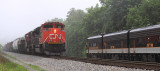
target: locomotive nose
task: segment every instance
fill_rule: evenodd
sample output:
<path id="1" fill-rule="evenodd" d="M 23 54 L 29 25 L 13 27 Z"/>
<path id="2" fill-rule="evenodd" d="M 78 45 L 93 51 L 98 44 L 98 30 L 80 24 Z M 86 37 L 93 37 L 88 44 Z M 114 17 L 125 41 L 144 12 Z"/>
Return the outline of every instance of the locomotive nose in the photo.
<path id="1" fill-rule="evenodd" d="M 61 39 L 62 37 L 62 35 L 61 34 L 57 35 L 59 34 L 49 34 L 49 38 L 52 39 L 57 39 L 55 38 Z"/>

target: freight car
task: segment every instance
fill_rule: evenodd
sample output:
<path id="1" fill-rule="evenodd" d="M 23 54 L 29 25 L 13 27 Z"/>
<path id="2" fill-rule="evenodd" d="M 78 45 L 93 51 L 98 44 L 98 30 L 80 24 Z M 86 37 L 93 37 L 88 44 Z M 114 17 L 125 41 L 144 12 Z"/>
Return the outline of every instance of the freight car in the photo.
<path id="1" fill-rule="evenodd" d="M 5 44 L 2 49 L 2 50 L 9 51 L 9 52 L 13 51 L 13 45 L 12 47 L 13 42 L 8 42 L 10 43 Z"/>
<path id="2" fill-rule="evenodd" d="M 26 53 L 24 52 L 26 52 L 25 45 L 25 38 L 23 37 L 19 38 L 17 38 L 17 39 L 13 41 L 12 47 L 14 52 Z"/>
<path id="3" fill-rule="evenodd" d="M 160 25 L 152 25 L 154 26 L 149 26 L 147 27 L 130 30 L 126 30 L 119 32 L 112 33 L 99 35 L 95 36 L 94 36 L 87 38 L 87 48 L 86 53 L 87 51 L 87 57 L 92 58 L 102 58 L 111 59 L 128 60 L 143 61 L 147 61 L 160 62 Z"/>
<path id="4" fill-rule="evenodd" d="M 14 52 L 18 52 L 18 44 L 19 38 L 18 38 L 14 40 L 12 45 L 13 49 Z"/>

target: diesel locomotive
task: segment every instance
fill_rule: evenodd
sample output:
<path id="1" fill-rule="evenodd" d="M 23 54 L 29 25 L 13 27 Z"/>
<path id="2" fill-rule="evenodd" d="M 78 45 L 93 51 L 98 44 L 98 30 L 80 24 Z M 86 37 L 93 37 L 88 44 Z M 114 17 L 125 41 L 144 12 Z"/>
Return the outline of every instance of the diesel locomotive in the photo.
<path id="1" fill-rule="evenodd" d="M 18 38 L 11 43 L 10 42 L 11 46 L 8 46 L 9 42 L 6 47 L 6 48 L 10 48 L 14 49 L 12 51 L 24 53 L 35 54 L 37 53 L 49 55 L 62 55 L 63 52 L 65 52 L 65 33 L 64 29 L 65 25 L 59 22 L 47 22 L 43 24 L 32 31 L 28 32 L 24 37 Z"/>
<path id="2" fill-rule="evenodd" d="M 150 26 L 136 29 L 120 31 L 121 32 L 116 32 L 112 33 L 99 35 L 95 36 L 92 36 L 88 38 L 87 39 L 86 45 L 87 47 L 86 53 L 87 51 L 87 57 L 92 58 L 96 58 L 113 59 L 126 60 L 141 61 L 145 61 L 160 62 L 160 25 L 152 25 L 154 26 Z"/>

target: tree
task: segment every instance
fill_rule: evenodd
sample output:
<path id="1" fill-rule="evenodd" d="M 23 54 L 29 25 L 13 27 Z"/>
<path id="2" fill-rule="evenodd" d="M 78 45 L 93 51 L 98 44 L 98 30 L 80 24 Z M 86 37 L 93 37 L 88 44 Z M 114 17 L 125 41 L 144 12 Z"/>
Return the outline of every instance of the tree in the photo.
<path id="1" fill-rule="evenodd" d="M 55 19 L 47 20 L 47 22 L 59 22 L 63 23 L 65 21 L 61 18 L 62 19 L 58 18 L 53 18 Z"/>
<path id="2" fill-rule="evenodd" d="M 138 4 L 141 3 L 141 0 L 100 0 L 100 1 L 102 5 L 107 10 L 105 15 L 106 19 L 103 21 L 105 22 L 104 27 L 103 26 L 104 31 L 110 32 L 114 32 L 122 30 L 124 30 L 124 28 L 126 24 L 126 16 L 129 10 L 128 9 L 133 7 Z"/>
<path id="3" fill-rule="evenodd" d="M 129 12 L 127 16 L 127 22 L 126 27 L 127 29 L 131 28 L 135 28 L 142 27 L 150 25 L 158 24 L 160 21 L 159 22 L 160 16 L 160 12 L 159 14 L 160 10 L 160 0 L 143 0 L 141 4 L 139 4 L 134 7 L 129 9 Z"/>
<path id="4" fill-rule="evenodd" d="M 74 8 L 70 9 L 70 10 L 67 15 L 67 18 L 64 22 L 64 23 L 66 27 L 65 26 L 66 34 L 66 42 L 67 46 L 66 48 L 66 52 L 65 54 L 69 56 L 80 56 L 80 57 L 84 56 L 83 53 L 84 48 L 83 48 L 84 46 L 83 45 L 84 43 L 82 37 L 83 39 L 83 32 L 82 28 L 84 27 L 82 24 L 82 20 L 85 14 L 86 13 L 82 10 L 78 10 L 80 9 L 76 10 L 75 8 Z"/>
<path id="5" fill-rule="evenodd" d="M 0 48 L 2 48 L 2 45 L 0 43 Z"/>
<path id="6" fill-rule="evenodd" d="M 65 54 L 69 56 L 71 56 L 84 57 L 85 55 L 86 48 L 85 45 L 87 38 L 91 36 L 97 35 L 103 32 L 107 33 L 120 31 L 123 30 L 127 30 L 129 29 L 141 27 L 149 25 L 156 24 L 160 23 L 159 18 L 160 20 L 160 0 L 100 0 L 101 6 L 98 5 L 98 4 L 94 7 L 87 8 L 87 12 L 86 13 L 82 10 L 77 9 L 73 8 L 68 12 L 66 20 L 64 20 L 65 27 L 66 33 L 66 48 L 67 50 Z M 58 19 L 54 19 L 54 21 L 56 20 Z"/>

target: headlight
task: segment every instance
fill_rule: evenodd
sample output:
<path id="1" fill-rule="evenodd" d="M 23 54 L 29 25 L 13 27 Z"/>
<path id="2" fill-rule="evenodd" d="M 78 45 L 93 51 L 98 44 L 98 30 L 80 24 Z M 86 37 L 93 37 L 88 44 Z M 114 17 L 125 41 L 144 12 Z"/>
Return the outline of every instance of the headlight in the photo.
<path id="1" fill-rule="evenodd" d="M 54 29 L 54 33 L 56 33 L 56 29 Z"/>

